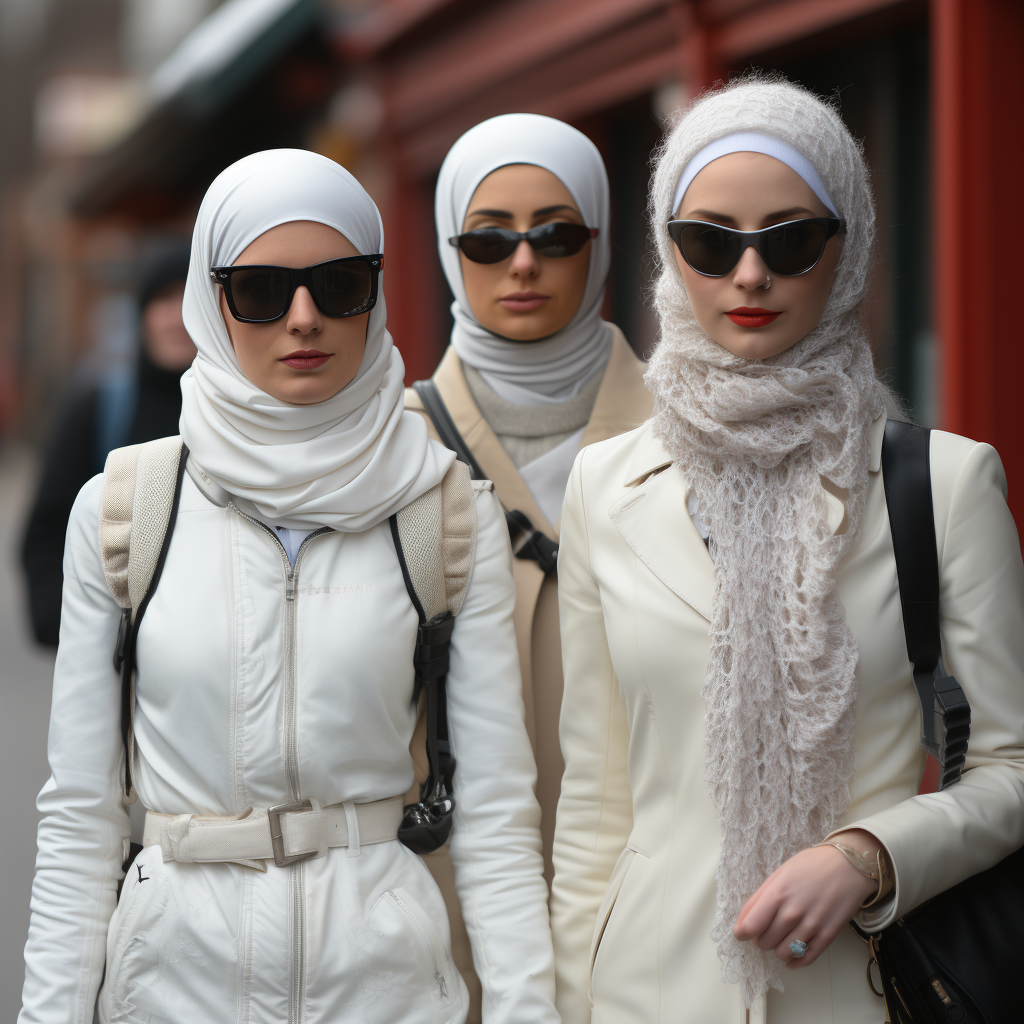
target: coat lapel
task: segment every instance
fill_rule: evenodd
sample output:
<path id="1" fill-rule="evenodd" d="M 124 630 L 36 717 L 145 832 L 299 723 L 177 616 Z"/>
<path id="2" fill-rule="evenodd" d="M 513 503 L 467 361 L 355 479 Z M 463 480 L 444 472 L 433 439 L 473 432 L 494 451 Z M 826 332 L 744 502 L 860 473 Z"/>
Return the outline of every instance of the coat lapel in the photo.
<path id="1" fill-rule="evenodd" d="M 648 427 L 644 432 L 632 461 L 626 485 L 640 482 L 609 509 L 609 517 L 636 555 L 671 591 L 710 621 L 712 615 L 715 585 L 714 565 L 702 540 L 687 511 L 688 484 Z"/>
<path id="2" fill-rule="evenodd" d="M 648 425 L 641 436 L 624 484 L 632 489 L 609 509 L 609 517 L 640 560 L 674 593 L 710 621 L 712 614 L 716 581 L 713 561 L 687 511 L 688 484 Z M 845 507 L 840 497 L 823 481 L 830 532 L 835 533 L 844 525 Z M 886 417 L 883 413 L 870 427 L 870 471 L 878 473 L 882 438 Z"/>

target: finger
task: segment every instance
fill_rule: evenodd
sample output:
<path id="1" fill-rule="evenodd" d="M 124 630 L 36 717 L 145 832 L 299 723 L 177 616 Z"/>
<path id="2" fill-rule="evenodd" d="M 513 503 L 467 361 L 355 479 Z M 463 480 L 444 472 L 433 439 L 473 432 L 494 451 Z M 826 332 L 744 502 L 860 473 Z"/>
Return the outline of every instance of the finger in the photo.
<path id="1" fill-rule="evenodd" d="M 845 919 L 821 924 L 818 928 L 812 923 L 803 922 L 776 950 L 776 956 L 787 961 L 787 967 L 793 969 L 809 966 L 828 948 L 846 924 Z M 803 957 L 798 957 L 789 949 L 789 944 L 799 939 L 807 943 L 807 949 Z M 812 937 L 796 933 L 806 930 Z M 782 955 L 783 948 L 786 955 Z"/>
<path id="2" fill-rule="evenodd" d="M 801 923 L 784 937 L 774 949 L 774 954 L 790 968 L 794 968 L 812 963 L 823 950 L 828 947 L 828 942 L 823 942 L 820 934 L 812 931 L 805 922 Z"/>
<path id="3" fill-rule="evenodd" d="M 787 937 L 802 926 L 813 934 L 806 926 L 806 915 L 800 908 L 787 902 L 778 908 L 773 918 L 757 939 L 757 944 L 761 949 L 766 951 L 779 947 L 786 941 L 793 941 Z"/>
<path id="4" fill-rule="evenodd" d="M 769 886 L 773 880 L 774 874 L 748 899 L 741 910 L 733 929 L 734 937 L 741 941 L 753 940 L 760 936 L 770 924 L 776 913 L 779 900 L 774 888 Z"/>

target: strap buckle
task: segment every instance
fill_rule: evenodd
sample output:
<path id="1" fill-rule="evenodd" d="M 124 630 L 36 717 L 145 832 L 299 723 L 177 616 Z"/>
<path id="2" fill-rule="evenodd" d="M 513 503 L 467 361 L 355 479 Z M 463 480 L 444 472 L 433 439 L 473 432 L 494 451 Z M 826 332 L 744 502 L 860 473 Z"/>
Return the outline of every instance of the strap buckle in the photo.
<path id="1" fill-rule="evenodd" d="M 276 866 L 281 867 L 316 857 L 318 853 L 317 849 L 307 852 L 289 856 L 285 854 L 283 835 L 281 824 L 281 814 L 313 810 L 311 799 L 302 799 L 279 804 L 268 808 L 268 817 L 273 855 Z"/>
<path id="2" fill-rule="evenodd" d="M 528 517 L 518 509 L 506 512 L 506 519 L 509 525 L 512 542 L 513 553 L 516 558 L 535 561 L 546 576 L 557 570 L 558 544 L 536 529 Z M 518 532 L 518 537 L 513 531 L 514 526 Z"/>

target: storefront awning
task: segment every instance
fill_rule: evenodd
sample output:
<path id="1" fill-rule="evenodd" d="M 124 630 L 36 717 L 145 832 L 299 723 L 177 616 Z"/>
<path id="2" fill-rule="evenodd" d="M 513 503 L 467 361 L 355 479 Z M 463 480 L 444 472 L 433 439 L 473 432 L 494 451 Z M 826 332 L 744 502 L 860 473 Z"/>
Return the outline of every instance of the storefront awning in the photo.
<path id="1" fill-rule="evenodd" d="M 141 118 L 125 137 L 96 159 L 72 201 L 73 212 L 87 217 L 129 208 L 136 214 L 157 216 L 182 193 L 241 154 L 230 156 L 240 130 L 248 130 L 251 148 L 264 148 L 265 132 L 274 104 L 260 85 L 272 68 L 316 29 L 322 15 L 318 0 L 227 0 L 193 30 L 154 73 L 147 85 L 147 101 Z M 235 117 L 229 117 L 241 97 L 256 88 L 252 103 L 265 106 L 263 110 L 238 110 Z"/>

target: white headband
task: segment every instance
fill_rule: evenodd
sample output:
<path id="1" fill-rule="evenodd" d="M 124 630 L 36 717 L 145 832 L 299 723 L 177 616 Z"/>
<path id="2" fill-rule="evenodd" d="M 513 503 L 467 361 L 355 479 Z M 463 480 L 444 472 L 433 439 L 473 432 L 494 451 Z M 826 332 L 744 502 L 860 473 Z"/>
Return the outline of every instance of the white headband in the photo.
<path id="1" fill-rule="evenodd" d="M 677 212 L 687 189 L 699 172 L 710 163 L 724 156 L 737 152 L 756 152 L 775 158 L 788 166 L 802 178 L 822 203 L 838 218 L 839 214 L 817 172 L 808 159 L 791 145 L 770 135 L 753 132 L 738 132 L 720 138 L 710 143 L 698 152 L 688 163 L 681 174 L 675 192 L 672 208 L 673 216 Z"/>

